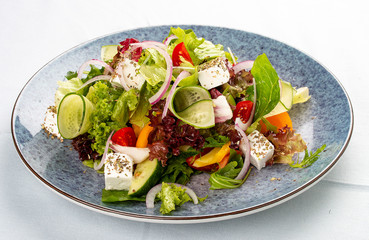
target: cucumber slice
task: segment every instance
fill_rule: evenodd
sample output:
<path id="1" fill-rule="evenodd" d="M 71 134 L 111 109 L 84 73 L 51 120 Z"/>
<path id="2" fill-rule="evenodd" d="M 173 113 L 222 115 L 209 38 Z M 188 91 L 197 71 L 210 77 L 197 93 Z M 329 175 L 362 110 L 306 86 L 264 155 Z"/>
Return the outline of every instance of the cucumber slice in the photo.
<path id="1" fill-rule="evenodd" d="M 181 119 L 184 122 L 196 128 L 210 128 L 215 126 L 215 117 L 213 107 L 213 101 L 210 99 L 205 99 L 197 102 L 188 107 L 184 110 L 181 112 L 173 112 L 177 118 Z"/>
<path id="2" fill-rule="evenodd" d="M 178 89 L 176 91 L 173 96 L 172 101 L 173 107 L 176 112 L 180 112 L 184 110 L 196 102 L 197 102 L 204 99 L 211 99 L 210 93 L 204 88 L 199 86 L 186 86 Z"/>
<path id="3" fill-rule="evenodd" d="M 163 168 L 159 161 L 155 159 L 153 160 L 148 160 L 148 159 L 138 164 L 137 164 L 132 181 L 131 185 L 128 192 L 128 195 L 136 197 L 141 196 L 145 194 L 154 186 L 155 186 L 160 179 L 163 171 Z"/>
<path id="4" fill-rule="evenodd" d="M 291 84 L 291 83 L 281 80 L 281 95 L 279 103 L 276 106 L 272 111 L 264 116 L 265 118 L 268 117 L 276 115 L 290 110 L 293 104 L 293 95 L 294 89 Z"/>
<path id="5" fill-rule="evenodd" d="M 105 62 L 109 62 L 113 60 L 113 58 L 117 53 L 118 52 L 117 47 L 119 45 L 104 45 L 106 46 L 102 46 L 101 51 L 101 59 Z"/>
<path id="6" fill-rule="evenodd" d="M 59 105 L 57 116 L 57 123 L 59 132 L 63 138 L 67 139 L 71 139 L 76 137 L 88 131 L 91 126 L 91 123 L 89 119 L 94 109 L 94 105 L 85 97 L 79 94 L 71 93 L 64 96 Z"/>

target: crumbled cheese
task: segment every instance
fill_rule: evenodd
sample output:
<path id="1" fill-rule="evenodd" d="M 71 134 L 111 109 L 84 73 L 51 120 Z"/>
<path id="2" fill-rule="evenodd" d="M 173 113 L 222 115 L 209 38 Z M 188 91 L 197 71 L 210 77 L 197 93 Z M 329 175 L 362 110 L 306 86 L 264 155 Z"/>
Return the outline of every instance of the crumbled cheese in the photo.
<path id="1" fill-rule="evenodd" d="M 54 106 L 50 106 L 47 110 L 45 115 L 44 122 L 41 126 L 45 131 L 47 134 L 53 138 L 55 137 L 61 140 L 62 140 L 62 138 L 59 132 L 57 124 L 57 118 L 56 107 Z"/>
<path id="2" fill-rule="evenodd" d="M 214 59 L 199 66 L 198 76 L 201 86 L 207 89 L 210 89 L 221 85 L 228 82 L 230 78 L 230 75 L 227 67 L 225 61 L 220 57 Z"/>
<path id="3" fill-rule="evenodd" d="M 106 157 L 104 172 L 105 178 L 105 189 L 110 190 L 129 190 L 132 181 L 133 169 L 133 162 L 132 158 L 125 154 L 117 153 L 109 153 Z"/>
<path id="4" fill-rule="evenodd" d="M 259 170 L 264 167 L 265 167 L 266 162 L 270 160 L 272 157 L 274 153 L 274 148 L 273 144 L 269 142 L 265 136 L 258 131 L 256 130 L 254 131 L 248 135 L 248 137 L 250 144 L 250 150 L 251 164 L 253 165 Z"/>

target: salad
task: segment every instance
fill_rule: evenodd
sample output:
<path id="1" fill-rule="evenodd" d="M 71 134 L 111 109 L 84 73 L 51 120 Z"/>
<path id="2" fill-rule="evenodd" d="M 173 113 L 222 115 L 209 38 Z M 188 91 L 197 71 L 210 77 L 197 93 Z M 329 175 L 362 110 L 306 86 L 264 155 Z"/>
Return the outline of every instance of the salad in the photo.
<path id="1" fill-rule="evenodd" d="M 55 96 L 55 105 L 48 107 L 43 127 L 47 133 L 62 140 L 71 138 L 71 143 L 78 154 L 82 164 L 95 169 L 105 180 L 105 187 L 102 191 L 102 202 L 145 201 L 147 208 L 153 208 L 155 201 L 161 201 L 160 213 L 168 214 L 189 200 L 196 204 L 207 199 L 198 197 L 195 192 L 186 185 L 194 174 L 209 174 L 210 190 L 238 188 L 245 183 L 252 169 L 261 170 L 274 164 L 288 164 L 292 167 L 305 168 L 314 163 L 325 146 L 309 153 L 305 142 L 295 130 L 288 112 L 294 104 L 306 102 L 310 99 L 308 87 L 296 88 L 279 76 L 266 55 L 262 53 L 255 60 L 239 60 L 229 48 L 226 52 L 223 46 L 198 37 L 191 29 L 172 28 L 162 42 L 128 38 L 116 45 L 107 45 L 101 47 L 101 60 L 93 59 L 83 63 L 78 70 L 67 72 L 66 81 L 59 81 Z M 300 160 L 293 156 L 300 152 L 305 152 L 304 158 Z"/>

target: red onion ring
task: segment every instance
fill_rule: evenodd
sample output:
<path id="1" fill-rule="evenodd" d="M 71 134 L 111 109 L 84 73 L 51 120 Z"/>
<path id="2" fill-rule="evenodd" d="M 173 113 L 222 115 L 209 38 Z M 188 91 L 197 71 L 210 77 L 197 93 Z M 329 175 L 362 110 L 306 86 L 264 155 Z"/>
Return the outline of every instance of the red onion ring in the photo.
<path id="1" fill-rule="evenodd" d="M 114 73 L 114 69 L 109 65 L 103 61 L 95 59 L 91 59 L 93 60 L 90 60 L 81 65 L 81 67 L 79 68 L 77 77 L 80 79 L 82 78 L 84 70 L 87 66 L 91 64 L 95 65 L 99 65 L 105 67 L 109 72 L 113 74 Z"/>
<path id="2" fill-rule="evenodd" d="M 181 80 L 191 75 L 190 74 L 190 73 L 186 71 L 182 71 L 178 76 L 173 85 L 166 99 L 166 101 L 163 112 L 162 116 L 162 120 L 167 114 L 167 113 L 169 105 L 174 93 L 177 86 Z"/>
<path id="3" fill-rule="evenodd" d="M 172 35 L 165 39 L 164 44 L 167 46 L 170 44 L 171 40 L 176 39 L 178 39 L 178 37 L 172 34 Z"/>
<path id="4" fill-rule="evenodd" d="M 253 65 L 254 61 L 250 60 L 246 60 L 246 61 L 241 62 L 233 66 L 234 73 L 236 74 L 240 71 L 243 70 L 247 71 L 251 70 L 251 69 Z"/>
<path id="5" fill-rule="evenodd" d="M 95 161 L 94 165 L 94 169 L 97 170 L 101 169 L 105 162 L 108 151 L 109 150 L 110 140 L 114 132 L 115 131 L 112 131 L 109 136 L 107 140 L 105 148 L 104 153 L 101 160 L 99 165 L 98 166 Z"/>
<path id="6" fill-rule="evenodd" d="M 244 131 L 236 124 L 235 127 L 235 129 L 239 132 L 242 137 L 241 141 L 239 146 L 241 150 L 245 156 L 244 158 L 244 162 L 243 167 L 240 172 L 235 179 L 235 180 L 239 180 L 244 178 L 249 168 L 250 164 L 250 144 L 248 139 Z"/>
<path id="7" fill-rule="evenodd" d="M 167 45 L 166 45 L 163 43 L 155 41 L 143 41 L 140 43 L 151 44 L 152 44 L 161 48 L 165 50 L 166 48 L 167 50 Z M 130 44 L 133 46 L 136 44 L 134 43 Z"/>
<path id="8" fill-rule="evenodd" d="M 150 189 L 146 196 L 146 207 L 149 208 L 154 208 L 154 201 L 157 194 L 158 193 L 161 191 L 162 185 L 163 184 L 159 184 Z M 194 203 L 194 204 L 198 204 L 198 199 L 196 194 L 193 190 L 186 186 L 180 184 L 174 183 L 167 183 L 169 184 L 173 184 L 186 190 L 186 192 L 192 199 Z"/>
<path id="9" fill-rule="evenodd" d="M 164 50 L 156 45 L 149 43 L 141 42 L 143 43 L 135 43 L 131 44 L 132 48 L 131 51 L 139 47 L 141 47 L 144 49 L 148 48 L 152 48 L 156 50 L 160 53 L 162 54 L 166 61 L 167 68 L 166 77 L 164 82 L 160 89 L 150 98 L 149 99 L 150 104 L 154 104 L 158 102 L 163 96 L 166 92 L 169 87 L 171 81 L 173 69 L 173 66 L 172 61 L 168 53 Z"/>
<path id="10" fill-rule="evenodd" d="M 85 82 L 77 91 L 94 82 L 101 80 L 107 80 L 107 81 L 111 79 L 111 75 L 101 75 L 97 76 Z"/>

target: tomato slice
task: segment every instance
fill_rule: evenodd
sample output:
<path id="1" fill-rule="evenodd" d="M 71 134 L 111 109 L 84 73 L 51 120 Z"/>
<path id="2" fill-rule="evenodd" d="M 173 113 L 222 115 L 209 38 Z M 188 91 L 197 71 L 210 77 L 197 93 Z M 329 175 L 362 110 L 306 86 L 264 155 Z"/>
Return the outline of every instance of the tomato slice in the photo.
<path id="1" fill-rule="evenodd" d="M 174 67 L 175 66 L 179 66 L 182 62 L 182 61 L 180 58 L 180 56 L 184 58 L 185 60 L 189 62 L 193 65 L 192 59 L 191 58 L 183 42 L 182 42 L 178 44 L 177 45 L 174 49 L 172 55 L 172 59 Z"/>
<path id="2" fill-rule="evenodd" d="M 238 103 L 237 102 L 236 108 L 233 113 L 233 120 L 237 119 L 235 118 L 240 118 L 240 119 L 243 123 L 247 123 L 250 117 L 253 105 L 253 102 L 251 101 L 242 101 Z"/>
<path id="3" fill-rule="evenodd" d="M 133 129 L 130 127 L 126 127 L 117 131 L 112 137 L 113 144 L 114 143 L 122 146 L 126 146 L 135 147 L 136 145 L 136 136 Z"/>

